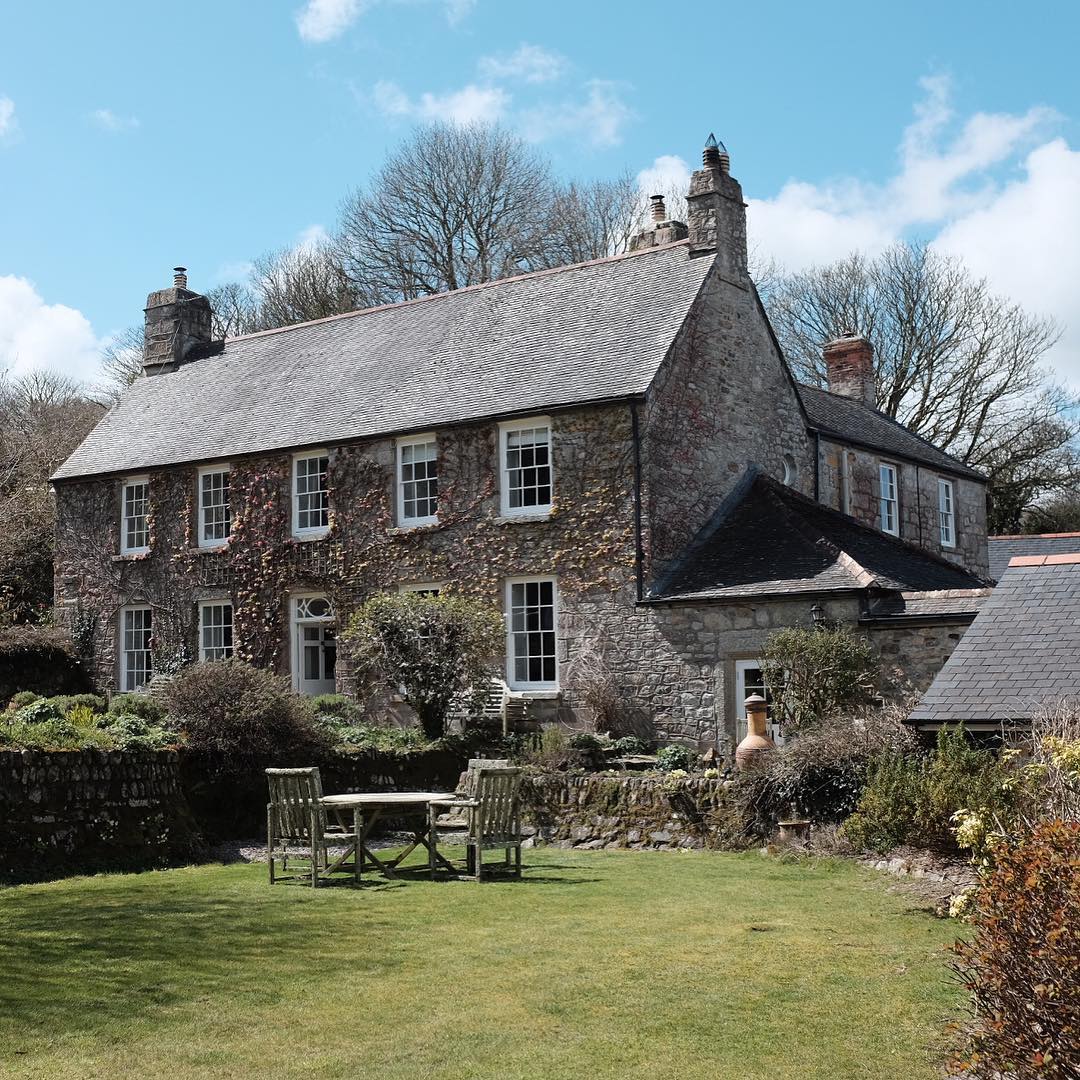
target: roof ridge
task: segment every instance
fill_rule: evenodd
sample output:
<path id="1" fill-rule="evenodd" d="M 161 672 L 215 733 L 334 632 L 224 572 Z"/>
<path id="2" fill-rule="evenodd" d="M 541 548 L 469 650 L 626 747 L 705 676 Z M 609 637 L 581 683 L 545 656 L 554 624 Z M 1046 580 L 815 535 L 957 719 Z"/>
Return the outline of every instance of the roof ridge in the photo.
<path id="1" fill-rule="evenodd" d="M 1037 539 L 1076 538 L 1080 538 L 1080 531 L 1072 532 L 1041 533 L 1027 534 L 1008 534 L 992 535 L 988 536 L 988 541 L 1027 540 Z"/>
<path id="2" fill-rule="evenodd" d="M 569 271 L 636 258 L 681 247 L 689 248 L 689 239 L 684 239 L 671 243 L 570 264 L 522 273 L 411 299 L 364 308 L 311 320 L 225 338 L 225 344 L 283 333 L 311 326 L 348 319 L 395 309 L 401 309 L 449 297 L 530 279 L 553 275 Z"/>

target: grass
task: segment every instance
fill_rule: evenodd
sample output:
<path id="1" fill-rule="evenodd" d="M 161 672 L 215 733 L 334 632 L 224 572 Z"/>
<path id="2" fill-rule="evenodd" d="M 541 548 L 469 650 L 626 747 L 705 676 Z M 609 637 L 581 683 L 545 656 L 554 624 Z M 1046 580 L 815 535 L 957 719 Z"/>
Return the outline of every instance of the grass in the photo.
<path id="1" fill-rule="evenodd" d="M 524 881 L 483 884 L 413 880 L 319 889 L 266 884 L 264 867 L 213 865 L 139 874 L 87 877 L 0 890 L 0 1075 L 50 1078 L 353 1077 L 422 1080 L 601 1078 L 937 1078 L 941 1028 L 959 1004 L 942 955 L 955 930 L 890 894 L 866 871 L 845 863 L 785 864 L 748 854 L 529 851 Z"/>

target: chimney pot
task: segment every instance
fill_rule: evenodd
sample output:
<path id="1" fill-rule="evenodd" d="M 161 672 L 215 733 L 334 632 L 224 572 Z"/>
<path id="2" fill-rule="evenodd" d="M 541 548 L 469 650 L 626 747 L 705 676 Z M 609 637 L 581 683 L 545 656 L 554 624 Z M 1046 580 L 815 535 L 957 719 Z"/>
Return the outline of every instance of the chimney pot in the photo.
<path id="1" fill-rule="evenodd" d="M 185 289 L 188 287 L 187 268 L 182 266 L 173 267 L 174 273 L 173 283 L 175 288 L 180 288 Z"/>
<path id="2" fill-rule="evenodd" d="M 663 195 L 650 195 L 652 221 L 656 222 L 660 222 L 666 219 L 667 214 L 665 204 L 665 199 Z"/>
<path id="3" fill-rule="evenodd" d="M 743 280 L 747 274 L 746 231 L 745 208 L 741 187 L 729 172 L 730 158 L 724 145 L 711 133 L 706 141 L 702 156 L 703 167 L 692 174 L 687 199 L 687 221 L 691 255 L 713 252 L 722 274 L 733 280 Z"/>
<path id="4" fill-rule="evenodd" d="M 874 372 L 874 350 L 871 341 L 851 330 L 847 330 L 824 346 L 823 353 L 830 392 L 854 399 L 871 408 L 876 405 L 876 388 Z"/>

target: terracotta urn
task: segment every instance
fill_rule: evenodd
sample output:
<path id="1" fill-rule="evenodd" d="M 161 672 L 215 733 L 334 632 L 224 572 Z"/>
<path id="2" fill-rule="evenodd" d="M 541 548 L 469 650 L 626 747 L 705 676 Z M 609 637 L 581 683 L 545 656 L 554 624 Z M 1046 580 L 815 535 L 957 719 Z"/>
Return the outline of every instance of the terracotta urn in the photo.
<path id="1" fill-rule="evenodd" d="M 742 771 L 756 767 L 761 763 L 761 759 L 775 750 L 774 741 L 766 734 L 767 714 L 767 702 L 761 695 L 752 694 L 745 701 L 748 733 L 736 748 L 735 759 L 737 770 Z"/>

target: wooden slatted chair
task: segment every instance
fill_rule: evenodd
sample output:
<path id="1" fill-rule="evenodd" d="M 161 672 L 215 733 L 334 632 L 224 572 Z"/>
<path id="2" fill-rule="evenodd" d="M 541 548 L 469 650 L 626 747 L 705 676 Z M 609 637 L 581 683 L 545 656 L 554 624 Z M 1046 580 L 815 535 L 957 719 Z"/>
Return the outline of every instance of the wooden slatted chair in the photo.
<path id="1" fill-rule="evenodd" d="M 328 823 L 326 809 L 320 801 L 323 795 L 319 768 L 266 768 L 270 797 L 267 807 L 267 850 L 270 883 L 280 880 L 309 880 L 313 887 L 318 886 L 319 880 L 338 870 L 352 869 L 356 881 L 360 879 L 361 861 L 357 845 L 359 830 L 355 815 L 353 832 Z M 301 873 L 289 873 L 289 859 L 309 864 Z M 328 851 L 331 846 L 345 846 L 346 852 L 331 862 Z M 345 865 L 350 853 L 354 859 L 351 866 Z M 276 872 L 275 861 L 281 862 L 281 873 Z"/>
<path id="2" fill-rule="evenodd" d="M 433 878 L 436 870 L 435 853 L 439 839 L 439 815 L 446 811 L 462 813 L 464 823 L 464 834 L 459 841 L 465 844 L 467 853 L 467 876 L 478 882 L 483 878 L 483 851 L 488 850 L 503 850 L 506 868 L 510 868 L 512 851 L 514 853 L 514 875 L 520 878 L 522 838 L 520 812 L 520 791 L 521 769 L 502 763 L 490 763 L 478 759 L 471 762 L 465 781 L 465 793 L 449 798 L 444 802 L 429 804 L 430 843 L 429 864 Z"/>

